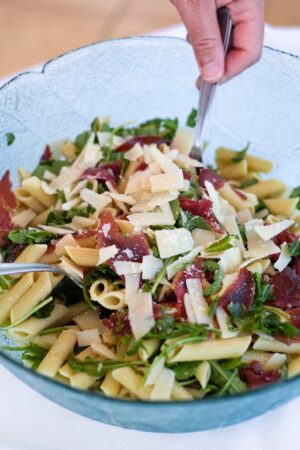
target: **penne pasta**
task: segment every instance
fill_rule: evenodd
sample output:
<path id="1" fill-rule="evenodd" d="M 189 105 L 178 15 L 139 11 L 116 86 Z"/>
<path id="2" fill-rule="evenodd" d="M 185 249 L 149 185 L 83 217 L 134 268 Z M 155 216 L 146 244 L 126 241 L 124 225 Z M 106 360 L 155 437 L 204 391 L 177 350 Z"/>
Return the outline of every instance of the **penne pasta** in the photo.
<path id="1" fill-rule="evenodd" d="M 243 160 L 235 164 L 229 165 L 219 169 L 218 173 L 219 172 L 220 176 L 226 180 L 233 180 L 241 178 L 246 176 L 247 175 L 248 165 L 246 159 L 243 159 Z"/>
<path id="2" fill-rule="evenodd" d="M 249 170 L 256 172 L 269 173 L 273 168 L 273 162 L 257 157 L 249 155 L 245 155 L 245 158 L 248 164 Z M 224 162 L 232 162 L 233 158 L 238 157 L 238 152 L 224 147 L 221 147 L 216 150 L 216 160 Z"/>
<path id="3" fill-rule="evenodd" d="M 80 266 L 95 267 L 98 265 L 99 255 L 99 249 L 94 249 L 81 247 L 77 246 L 78 247 L 71 246 L 67 246 L 66 245 L 65 250 L 68 255 L 73 262 Z"/>
<path id="4" fill-rule="evenodd" d="M 25 190 L 35 199 L 39 202 L 45 207 L 48 208 L 52 206 L 55 202 L 56 200 L 56 196 L 47 194 L 42 188 L 41 181 L 40 179 L 34 176 L 25 180 L 24 180 L 22 185 Z M 40 212 L 42 211 L 37 211 Z"/>
<path id="5" fill-rule="evenodd" d="M 42 361 L 37 369 L 38 372 L 43 374 L 49 377 L 54 377 L 57 373 L 59 369 L 63 364 L 66 359 L 73 349 L 75 345 L 76 341 L 76 329 L 71 329 L 62 331 L 58 338 L 45 357 Z"/>
<path id="6" fill-rule="evenodd" d="M 34 282 L 34 278 L 32 273 L 28 273 L 19 279 L 15 285 L 14 285 L 2 295 L 0 297 L 0 324 L 3 324 L 10 316 L 10 312 L 15 303 L 30 289 Z"/>
<path id="7" fill-rule="evenodd" d="M 257 196 L 257 198 L 263 199 L 266 198 L 273 196 L 280 193 L 286 189 L 286 185 L 282 182 L 278 180 L 274 179 L 271 179 L 267 180 L 261 181 L 251 186 L 247 187 L 243 189 L 244 192 L 251 193 Z"/>
<path id="8" fill-rule="evenodd" d="M 38 262 L 45 253 L 46 253 L 47 249 L 47 245 L 43 244 L 34 244 L 26 247 L 15 260 L 16 263 L 29 263 L 29 262 L 33 263 Z"/>

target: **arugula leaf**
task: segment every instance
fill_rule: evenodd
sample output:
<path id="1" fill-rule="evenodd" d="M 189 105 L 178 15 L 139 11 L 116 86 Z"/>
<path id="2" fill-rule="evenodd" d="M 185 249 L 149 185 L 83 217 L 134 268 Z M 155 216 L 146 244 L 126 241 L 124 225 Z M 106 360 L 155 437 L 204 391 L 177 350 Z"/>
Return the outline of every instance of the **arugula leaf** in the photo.
<path id="1" fill-rule="evenodd" d="M 298 187 L 294 188 L 290 195 L 290 198 L 294 198 L 298 197 L 298 202 L 296 206 L 297 209 L 300 210 L 300 186 L 296 186 Z"/>
<path id="2" fill-rule="evenodd" d="M 16 347 L 8 346 L 4 346 L 0 347 L 4 350 L 9 351 L 19 351 L 23 352 L 22 356 L 22 360 L 25 361 L 29 362 L 32 368 L 32 369 L 36 370 L 37 368 L 48 352 L 48 349 L 46 349 L 35 344 L 31 343 L 29 345 L 25 346 Z"/>
<path id="3" fill-rule="evenodd" d="M 43 178 L 45 171 L 49 171 L 56 175 L 58 175 L 59 174 L 62 167 L 70 166 L 72 163 L 71 161 L 61 160 L 52 160 L 48 161 L 41 161 L 39 164 L 32 173 L 32 176 L 35 176 L 41 179 Z"/>
<path id="4" fill-rule="evenodd" d="M 246 146 L 240 151 L 238 153 L 231 161 L 234 163 L 237 163 L 243 160 L 245 157 L 250 145 L 249 141 Z"/>
<path id="5" fill-rule="evenodd" d="M 176 380 L 181 381 L 187 380 L 193 377 L 196 369 L 199 365 L 199 361 L 196 361 L 192 362 L 184 362 L 172 364 L 168 365 L 169 368 L 175 372 L 175 374 Z"/>
<path id="6" fill-rule="evenodd" d="M 263 304 L 269 299 L 271 293 L 272 287 L 270 284 L 264 283 L 261 274 L 255 272 L 253 275 L 255 283 L 255 296 L 254 300 L 253 305 L 254 308 Z"/>
<path id="7" fill-rule="evenodd" d="M 17 281 L 16 279 L 9 276 L 0 276 L 0 294 L 4 293 L 4 291 L 5 291 L 14 285 Z"/>
<path id="8" fill-rule="evenodd" d="M 299 239 L 287 245 L 287 249 L 289 256 L 293 257 L 298 256 L 300 255 L 300 241 Z"/>
<path id="9" fill-rule="evenodd" d="M 219 396 L 225 394 L 225 392 L 229 392 L 231 394 L 235 394 L 243 392 L 246 390 L 246 386 L 244 382 L 241 381 L 238 375 L 236 370 L 233 372 L 229 372 L 231 371 L 225 369 L 219 362 L 213 360 L 209 360 L 212 370 L 211 380 L 218 386 L 222 388 L 221 389 L 218 394 Z"/>
<path id="10" fill-rule="evenodd" d="M 7 146 L 8 146 L 12 145 L 15 139 L 15 135 L 11 132 L 7 132 L 5 136 L 6 136 L 6 140 Z"/>
<path id="11" fill-rule="evenodd" d="M 197 109 L 195 108 L 193 108 L 189 114 L 186 121 L 186 125 L 193 128 L 194 127 L 196 126 L 197 113 Z"/>
<path id="12" fill-rule="evenodd" d="M 157 289 L 161 281 L 164 277 L 166 273 L 168 265 L 169 265 L 175 261 L 176 259 L 176 257 L 168 257 L 164 262 L 163 266 L 157 274 L 154 280 L 152 286 L 151 293 L 153 296 L 156 292 L 156 288 Z"/>
<path id="13" fill-rule="evenodd" d="M 78 372 L 84 372 L 91 376 L 99 378 L 103 378 L 109 371 L 119 368 L 124 367 L 133 367 L 141 365 L 143 366 L 148 364 L 144 361 L 126 361 L 106 360 L 102 362 L 96 361 L 89 357 L 87 357 L 84 361 L 80 361 L 77 357 L 72 357 L 69 363 L 71 368 Z"/>
<path id="14" fill-rule="evenodd" d="M 247 239 L 245 226 L 241 224 L 238 224 L 239 231 L 243 241 L 246 245 L 247 242 Z"/>
<path id="15" fill-rule="evenodd" d="M 233 240 L 237 238 L 237 236 L 233 235 L 226 235 L 226 236 L 220 239 L 208 246 L 205 250 L 206 253 L 215 253 L 222 252 L 228 249 L 233 247 Z"/>
<path id="16" fill-rule="evenodd" d="M 92 302 L 90 295 L 89 290 L 94 281 L 102 277 L 105 277 L 113 281 L 115 280 L 119 280 L 119 278 L 117 274 L 111 269 L 109 265 L 105 264 L 102 264 L 98 266 L 93 270 L 92 269 L 84 279 L 83 284 L 83 290 L 82 290 L 84 298 L 87 304 L 94 310 L 96 309 L 95 305 Z"/>
<path id="17" fill-rule="evenodd" d="M 94 208 L 89 205 L 86 207 L 82 208 L 78 208 L 74 207 L 67 211 L 54 210 L 49 213 L 46 220 L 46 225 L 53 226 L 57 226 L 64 225 L 70 223 L 75 216 L 85 217 L 89 217 L 95 210 Z"/>
<path id="18" fill-rule="evenodd" d="M 15 229 L 10 231 L 8 235 L 9 240 L 17 244 L 23 244 L 27 245 L 38 244 L 48 243 L 52 239 L 56 237 L 55 234 L 47 231 L 36 229 Z"/>
<path id="19" fill-rule="evenodd" d="M 195 230 L 193 229 L 197 228 L 205 230 L 211 230 L 211 229 L 209 225 L 201 216 L 197 216 L 185 211 L 184 212 L 181 208 L 176 224 L 177 227 L 181 228 L 185 228 L 190 231 Z"/>
<path id="20" fill-rule="evenodd" d="M 205 289 L 203 293 L 204 297 L 209 297 L 216 293 L 221 287 L 222 286 L 223 274 L 220 266 L 218 264 L 218 268 L 215 270 L 214 275 L 214 280 L 209 287 Z"/>
<path id="21" fill-rule="evenodd" d="M 46 318 L 50 316 L 54 308 L 54 301 L 49 302 L 51 303 L 44 304 L 46 305 L 36 311 L 34 314 L 34 316 L 41 319 Z"/>
<path id="22" fill-rule="evenodd" d="M 115 152 L 113 148 L 111 146 L 107 145 L 101 148 L 103 155 L 103 157 L 102 162 L 105 163 L 112 162 L 118 160 L 123 160 L 124 158 L 124 153 L 122 152 Z"/>
<path id="23" fill-rule="evenodd" d="M 263 209 L 267 209 L 265 202 L 261 199 L 258 199 L 258 203 L 255 208 L 255 213 L 256 213 L 262 210 Z"/>
<path id="24" fill-rule="evenodd" d="M 195 179 L 193 177 L 190 181 L 190 183 L 188 191 L 183 192 L 182 195 L 184 197 L 192 199 L 199 199 L 200 195 L 199 194 L 199 185 Z"/>
<path id="25" fill-rule="evenodd" d="M 91 134 L 91 131 L 89 130 L 87 131 L 85 131 L 76 136 L 75 141 L 75 145 L 78 150 L 78 154 L 79 153 L 82 151 L 86 144 Z"/>
<path id="26" fill-rule="evenodd" d="M 175 222 L 177 220 L 181 210 L 180 205 L 180 203 L 178 199 L 176 199 L 170 202 L 170 205 L 172 212 Z"/>
<path id="27" fill-rule="evenodd" d="M 91 126 L 91 130 L 96 133 L 100 131 L 101 131 L 101 123 L 99 118 L 97 117 L 92 121 Z"/>
<path id="28" fill-rule="evenodd" d="M 219 298 L 217 295 L 213 300 L 209 306 L 208 312 L 208 316 L 213 319 L 215 314 L 216 309 L 218 304 Z"/>
<path id="29" fill-rule="evenodd" d="M 253 178 L 249 179 L 240 184 L 239 189 L 243 189 L 247 187 L 249 187 L 258 183 L 258 180 L 256 178 Z"/>

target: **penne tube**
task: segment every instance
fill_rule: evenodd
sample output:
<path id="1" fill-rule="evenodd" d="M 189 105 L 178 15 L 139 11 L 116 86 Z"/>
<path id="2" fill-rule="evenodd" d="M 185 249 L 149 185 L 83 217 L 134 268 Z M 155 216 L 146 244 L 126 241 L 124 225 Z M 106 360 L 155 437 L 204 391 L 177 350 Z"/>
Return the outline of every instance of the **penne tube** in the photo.
<path id="1" fill-rule="evenodd" d="M 32 245 L 28 245 L 22 252 L 15 260 L 14 262 L 17 263 L 34 263 L 39 261 L 42 256 L 46 253 L 47 249 L 47 245 L 45 244 L 34 244 Z"/>
<path id="2" fill-rule="evenodd" d="M 58 333 L 52 333 L 50 334 L 39 336 L 41 335 L 39 335 L 31 337 L 30 342 L 34 344 L 44 348 L 49 349 L 53 346 L 56 341 L 58 337 Z"/>
<path id="3" fill-rule="evenodd" d="M 258 201 L 254 198 L 249 198 L 249 197 L 245 199 L 236 192 L 229 183 L 225 183 L 223 187 L 219 189 L 219 192 L 223 198 L 229 202 L 233 207 L 237 209 L 237 211 L 243 210 L 250 207 L 250 208 L 254 206 L 257 202 Z"/>
<path id="4" fill-rule="evenodd" d="M 185 344 L 176 351 L 174 355 L 168 356 L 167 360 L 169 363 L 189 361 L 198 361 L 224 359 L 237 358 L 244 354 L 248 348 L 251 342 L 251 336 L 242 336 L 244 337 L 239 337 L 224 339 L 217 339 L 205 341 L 199 343 Z"/>
<path id="5" fill-rule="evenodd" d="M 48 208 L 52 206 L 55 202 L 56 200 L 56 195 L 50 195 L 45 192 L 42 188 L 41 180 L 38 177 L 34 176 L 30 178 L 29 178 L 24 181 L 22 186 L 26 191 L 30 193 L 32 197 L 42 204 L 44 207 Z"/>
<path id="6" fill-rule="evenodd" d="M 100 305 L 108 309 L 113 310 L 118 310 L 123 308 L 125 304 L 125 289 L 120 289 L 122 290 L 105 292 L 99 296 L 91 297 L 92 301 L 97 301 Z M 93 291 L 94 290 L 90 290 L 90 295 Z"/>
<path id="7" fill-rule="evenodd" d="M 23 204 L 37 213 L 41 213 L 43 212 L 45 208 L 43 204 L 42 204 L 35 198 L 25 189 L 21 187 L 20 187 L 15 190 L 15 195 L 19 202 Z"/>
<path id="8" fill-rule="evenodd" d="M 100 278 L 94 282 L 93 283 L 90 288 L 90 295 L 92 300 L 98 301 L 98 300 L 102 295 L 107 293 L 113 290 L 114 289 L 114 285 L 108 280 L 104 278 Z"/>
<path id="9" fill-rule="evenodd" d="M 119 359 L 115 352 L 114 352 L 111 350 L 105 345 L 99 341 L 97 342 L 93 342 L 91 345 L 92 350 L 97 354 L 104 358 L 112 360 L 117 360 Z"/>
<path id="10" fill-rule="evenodd" d="M 143 341 L 143 345 L 139 348 L 138 353 L 141 359 L 145 361 L 147 360 L 156 353 L 160 346 L 160 340 L 155 338 L 151 338 L 153 339 L 146 339 Z"/>
<path id="11" fill-rule="evenodd" d="M 100 386 L 105 395 L 115 397 L 117 397 L 121 389 L 121 384 L 118 383 L 113 377 L 110 371 L 105 377 L 103 381 Z"/>
<path id="12" fill-rule="evenodd" d="M 264 202 L 267 208 L 271 214 L 278 215 L 290 216 L 293 212 L 298 202 L 298 198 L 291 198 L 287 199 L 264 199 Z"/>
<path id="13" fill-rule="evenodd" d="M 238 179 L 247 175 L 247 171 L 248 167 L 246 159 L 243 159 L 243 160 L 235 164 L 229 165 L 219 169 L 218 172 L 221 177 L 227 180 L 233 180 Z"/>
<path id="14" fill-rule="evenodd" d="M 257 198 L 263 199 L 280 193 L 286 189 L 286 185 L 282 182 L 276 179 L 269 179 L 267 180 L 261 181 L 251 186 L 247 187 L 243 189 L 244 192 L 251 193 L 257 196 Z"/>
<path id="15" fill-rule="evenodd" d="M 205 389 L 209 381 L 211 374 L 211 367 L 208 361 L 203 361 L 203 362 L 199 364 L 195 371 L 195 376 L 196 378 L 199 382 L 203 390 L 204 389 Z"/>
<path id="16" fill-rule="evenodd" d="M 12 217 L 12 221 L 14 225 L 20 228 L 26 228 L 31 221 L 36 217 L 36 213 L 32 210 L 31 209 L 27 209 L 17 214 Z"/>
<path id="17" fill-rule="evenodd" d="M 52 290 L 52 286 L 51 281 L 49 274 L 45 272 L 38 275 L 37 279 L 29 289 L 15 302 L 10 311 L 10 317 L 12 324 L 18 320 L 30 311 L 48 296 L 49 296 Z"/>
<path id="18" fill-rule="evenodd" d="M 133 394 L 139 398 L 143 400 L 149 400 L 151 395 L 152 387 L 148 386 L 146 388 L 143 384 L 143 377 L 135 372 L 132 368 L 128 367 L 124 367 L 115 369 L 111 372 L 114 379 L 120 384 Z"/>
<path id="19" fill-rule="evenodd" d="M 50 212 L 53 211 L 53 207 L 50 207 L 39 214 L 31 221 L 30 226 L 35 227 L 36 227 L 40 225 L 45 225 L 47 218 Z"/>
<path id="20" fill-rule="evenodd" d="M 99 312 L 94 311 L 90 309 L 74 317 L 74 321 L 76 324 L 81 330 L 98 329 L 99 332 L 102 332 L 104 328 L 99 318 Z"/>
<path id="21" fill-rule="evenodd" d="M 86 373 L 82 372 L 74 374 L 70 378 L 70 382 L 71 386 L 76 388 L 79 389 L 88 389 L 97 381 L 97 377 L 91 376 Z"/>
<path id="22" fill-rule="evenodd" d="M 99 249 L 95 249 L 87 248 L 76 246 L 67 246 L 66 245 L 65 250 L 68 255 L 73 262 L 80 266 L 95 267 L 98 265 L 99 255 Z"/>
<path id="23" fill-rule="evenodd" d="M 258 350 L 272 352 L 277 353 L 277 352 L 289 354 L 295 354 L 299 353 L 300 355 L 300 343 L 296 342 L 289 345 L 274 339 L 269 339 L 261 337 L 259 337 L 254 344 L 253 347 L 254 350 Z"/>
<path id="24" fill-rule="evenodd" d="M 81 267 L 72 261 L 72 260 L 65 256 L 63 256 L 61 257 L 61 261 L 57 266 L 59 267 L 72 276 L 79 279 L 83 279 L 84 275 L 83 276 L 83 271 Z"/>
<path id="25" fill-rule="evenodd" d="M 246 153 L 245 158 L 248 164 L 248 167 L 250 171 L 265 173 L 269 173 L 273 168 L 273 164 L 271 161 L 257 157 L 248 155 Z M 228 162 L 232 162 L 232 159 L 239 155 L 239 152 L 223 147 L 221 147 L 216 150 L 216 159 L 219 161 Z"/>
<path id="26" fill-rule="evenodd" d="M 33 284 L 34 280 L 33 273 L 28 273 L 18 280 L 16 284 L 9 289 L 2 295 L 0 297 L 0 324 L 2 324 L 8 319 L 10 315 L 10 311 L 13 306 L 19 299 L 21 297 L 26 293 Z"/>
<path id="27" fill-rule="evenodd" d="M 288 374 L 288 378 L 292 378 L 300 374 L 300 356 L 297 357 L 289 362 L 288 367 L 288 371 L 287 369 Z"/>
<path id="28" fill-rule="evenodd" d="M 189 400 L 193 400 L 193 396 L 188 392 L 186 388 L 181 385 L 177 382 L 175 380 L 175 382 L 172 389 L 171 396 L 172 400 L 183 401 Z"/>
<path id="29" fill-rule="evenodd" d="M 36 371 L 49 377 L 54 377 L 68 356 L 72 351 L 76 343 L 77 338 L 75 329 L 68 330 L 63 330 L 59 336 L 56 341 L 38 367 Z"/>
<path id="30" fill-rule="evenodd" d="M 18 171 L 18 175 L 20 184 L 26 179 L 31 177 L 31 172 L 28 171 L 22 168 L 19 168 Z"/>
<path id="31" fill-rule="evenodd" d="M 76 355 L 76 359 L 80 360 L 78 361 L 83 361 L 87 358 L 92 358 L 93 360 L 97 360 L 101 361 L 101 358 L 90 348 L 92 347 L 88 347 L 86 348 Z M 67 378 L 70 378 L 77 373 L 74 369 L 73 370 L 67 361 L 59 370 L 58 372 L 63 376 Z"/>
<path id="32" fill-rule="evenodd" d="M 264 370 L 268 371 L 271 370 L 279 370 L 285 363 L 287 359 L 287 357 L 285 354 L 281 353 L 275 353 L 270 356 L 270 358 L 262 365 L 263 369 Z"/>
<path id="33" fill-rule="evenodd" d="M 18 342 L 22 340 L 27 340 L 32 336 L 36 335 L 42 331 L 48 328 L 55 326 L 60 326 L 62 319 L 68 316 L 68 308 L 60 304 L 56 304 L 49 317 L 41 319 L 35 317 L 31 317 L 19 325 L 9 329 L 7 333 L 11 338 Z"/>
<path id="34" fill-rule="evenodd" d="M 137 396 L 136 396 L 126 389 L 127 388 L 122 387 L 118 395 L 118 398 L 127 399 L 131 399 L 129 400 L 136 399 L 137 399 Z"/>

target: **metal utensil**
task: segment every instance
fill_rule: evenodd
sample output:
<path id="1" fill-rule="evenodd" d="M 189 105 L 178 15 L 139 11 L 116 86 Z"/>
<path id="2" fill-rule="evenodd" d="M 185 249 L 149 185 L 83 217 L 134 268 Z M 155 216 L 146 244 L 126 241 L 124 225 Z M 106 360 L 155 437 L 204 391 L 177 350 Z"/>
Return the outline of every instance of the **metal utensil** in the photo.
<path id="1" fill-rule="evenodd" d="M 195 135 L 195 139 L 193 147 L 192 146 L 191 156 L 199 161 L 203 161 L 203 150 L 202 148 L 203 132 L 206 118 L 214 97 L 218 83 L 209 83 L 201 79 L 201 87 L 199 95 L 198 111 L 196 124 Z M 218 21 L 222 39 L 224 47 L 224 53 L 226 57 L 231 37 L 232 27 L 232 22 L 230 18 L 229 10 L 225 7 L 221 7 L 217 12 Z"/>
<path id="2" fill-rule="evenodd" d="M 59 274 L 64 276 L 68 278 L 81 288 L 83 287 L 82 282 L 74 276 L 73 276 L 66 272 L 62 269 L 56 266 L 46 264 L 38 263 L 0 263 L 0 275 L 11 275 L 32 272 L 51 272 Z"/>

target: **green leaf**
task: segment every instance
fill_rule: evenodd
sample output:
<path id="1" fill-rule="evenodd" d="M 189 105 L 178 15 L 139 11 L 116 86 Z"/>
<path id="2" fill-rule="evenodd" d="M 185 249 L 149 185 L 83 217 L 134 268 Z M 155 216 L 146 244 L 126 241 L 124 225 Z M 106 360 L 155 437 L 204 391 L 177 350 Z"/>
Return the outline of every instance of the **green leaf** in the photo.
<path id="1" fill-rule="evenodd" d="M 41 308 L 37 310 L 34 314 L 34 316 L 40 319 L 42 319 L 46 318 L 50 316 L 54 308 L 54 301 L 53 301 L 46 304 Z"/>
<path id="2" fill-rule="evenodd" d="M 28 344 L 30 345 L 24 346 L 14 347 L 8 346 L 4 346 L 0 347 L 4 350 L 9 351 L 18 351 L 23 352 L 22 356 L 22 360 L 25 361 L 29 362 L 32 368 L 32 369 L 36 370 L 37 368 L 48 352 L 48 351 L 49 350 L 39 346 L 32 343 Z"/>
<path id="3" fill-rule="evenodd" d="M 169 368 L 175 372 L 175 374 L 176 380 L 181 381 L 187 380 L 193 377 L 196 369 L 199 365 L 199 361 L 194 361 L 196 362 L 184 362 L 172 364 L 168 365 Z"/>
<path id="4" fill-rule="evenodd" d="M 78 372 L 84 372 L 91 376 L 96 377 L 99 379 L 104 377 L 109 371 L 119 368 L 124 367 L 135 367 L 140 365 L 144 366 L 148 363 L 144 361 L 124 361 L 106 360 L 102 362 L 93 360 L 92 358 L 88 357 L 83 361 L 80 361 L 78 358 L 74 357 L 68 362 L 71 368 Z"/>
<path id="5" fill-rule="evenodd" d="M 228 249 L 233 247 L 233 241 L 238 238 L 237 236 L 233 235 L 228 235 L 214 242 L 205 249 L 206 254 L 207 253 L 217 253 L 222 252 Z"/>
<path id="6" fill-rule="evenodd" d="M 80 154 L 81 150 L 82 151 L 86 144 L 91 134 L 91 131 L 89 130 L 87 131 L 85 131 L 76 136 L 75 140 L 75 144 Z"/>
<path id="7" fill-rule="evenodd" d="M 104 277 L 109 279 L 113 281 L 115 280 L 119 280 L 119 278 L 117 274 L 111 269 L 109 265 L 105 264 L 101 264 L 94 269 L 90 271 L 88 275 L 84 278 L 83 285 L 83 295 L 86 302 L 94 311 L 96 309 L 95 305 L 92 302 L 89 292 L 89 290 L 94 281 L 95 281 L 100 278 Z"/>
<path id="8" fill-rule="evenodd" d="M 185 228 L 190 231 L 192 231 L 196 228 L 206 230 L 211 230 L 211 229 L 209 225 L 201 216 L 197 216 L 185 211 L 184 212 L 181 208 L 180 213 L 180 214 L 175 225 L 180 228 Z"/>
<path id="9" fill-rule="evenodd" d="M 5 136 L 6 136 L 6 140 L 7 146 L 8 146 L 12 145 L 15 139 L 15 135 L 11 132 L 7 132 Z"/>
<path id="10" fill-rule="evenodd" d="M 101 131 L 101 123 L 99 118 L 97 117 L 92 121 L 91 126 L 91 130 L 96 133 L 100 131 Z"/>
<path id="11" fill-rule="evenodd" d="M 17 282 L 17 279 L 14 278 L 10 276 L 0 276 L 0 295 L 10 288 L 11 287 Z"/>
<path id="12" fill-rule="evenodd" d="M 52 239 L 56 237 L 55 234 L 47 231 L 36 229 L 16 229 L 9 232 L 8 236 L 9 240 L 16 244 L 30 245 L 35 244 L 39 244 L 48 243 Z"/>
<path id="13" fill-rule="evenodd" d="M 253 275 L 255 282 L 255 296 L 253 304 L 255 308 L 256 307 L 259 306 L 265 303 L 269 298 L 271 293 L 272 287 L 270 284 L 264 283 L 261 274 L 257 273 L 254 273 Z"/>
<path id="14" fill-rule="evenodd" d="M 88 217 L 96 210 L 89 205 L 87 207 L 79 208 L 74 207 L 67 211 L 54 210 L 49 213 L 46 220 L 46 225 L 51 226 L 58 226 L 62 225 L 69 224 L 75 216 L 86 217 Z"/>
<path id="15" fill-rule="evenodd" d="M 176 221 L 179 215 L 181 210 L 180 205 L 180 203 L 178 199 L 176 199 L 172 201 L 171 200 L 170 205 L 175 222 Z"/>
<path id="16" fill-rule="evenodd" d="M 153 282 L 151 292 L 153 296 L 156 292 L 156 288 L 157 289 L 161 281 L 164 277 L 166 273 L 167 269 L 168 266 L 176 260 L 176 257 L 170 257 L 165 260 L 163 266 L 159 272 L 157 274 Z"/>
<path id="17" fill-rule="evenodd" d="M 287 249 L 289 256 L 294 257 L 299 256 L 300 254 L 300 241 L 299 239 L 287 245 Z"/>
<path id="18" fill-rule="evenodd" d="M 199 199 L 199 185 L 197 181 L 193 178 L 190 181 L 190 183 L 188 191 L 183 192 L 181 195 L 184 197 L 192 199 Z"/>
<path id="19" fill-rule="evenodd" d="M 300 210 L 300 186 L 296 186 L 298 187 L 294 188 L 290 195 L 290 198 L 294 198 L 298 197 L 298 202 L 296 206 L 297 209 Z"/>
<path id="20" fill-rule="evenodd" d="M 246 146 L 240 151 L 238 153 L 231 161 L 234 163 L 237 163 L 243 160 L 245 157 L 250 145 L 249 141 Z"/>
<path id="21" fill-rule="evenodd" d="M 205 289 L 203 293 L 205 297 L 209 297 L 216 293 L 221 287 L 222 286 L 223 274 L 221 269 L 219 265 L 218 267 L 214 273 L 214 280 L 212 284 L 206 289 Z"/>
<path id="22" fill-rule="evenodd" d="M 212 368 L 212 372 L 211 379 L 215 384 L 221 387 L 221 392 L 220 390 L 219 395 L 224 395 L 227 391 L 231 394 L 238 394 L 244 392 L 246 389 L 246 385 L 240 379 L 235 371 L 233 373 L 223 367 L 218 361 L 210 360 L 209 362 Z"/>
<path id="23" fill-rule="evenodd" d="M 49 171 L 54 174 L 57 175 L 59 174 L 62 167 L 66 167 L 71 165 L 73 163 L 72 162 L 64 160 L 52 160 L 50 161 L 41 161 L 39 164 L 32 173 L 32 176 L 35 176 L 41 179 L 43 178 L 45 171 Z"/>
<path id="24" fill-rule="evenodd" d="M 188 116 L 186 121 L 186 125 L 190 127 L 194 127 L 196 126 L 197 112 L 196 108 L 193 108 Z"/>
<path id="25" fill-rule="evenodd" d="M 258 199 L 258 203 L 255 208 L 255 213 L 256 213 L 262 210 L 263 209 L 267 209 L 265 202 L 261 199 Z"/>
<path id="26" fill-rule="evenodd" d="M 255 178 L 251 178 L 253 179 L 249 179 L 240 184 L 239 189 L 243 189 L 247 187 L 249 187 L 258 183 L 258 180 Z"/>
<path id="27" fill-rule="evenodd" d="M 213 300 L 209 306 L 208 312 L 208 316 L 213 319 L 215 314 L 216 309 L 218 304 L 219 298 L 217 295 Z"/>

